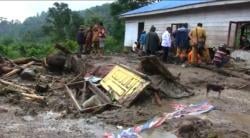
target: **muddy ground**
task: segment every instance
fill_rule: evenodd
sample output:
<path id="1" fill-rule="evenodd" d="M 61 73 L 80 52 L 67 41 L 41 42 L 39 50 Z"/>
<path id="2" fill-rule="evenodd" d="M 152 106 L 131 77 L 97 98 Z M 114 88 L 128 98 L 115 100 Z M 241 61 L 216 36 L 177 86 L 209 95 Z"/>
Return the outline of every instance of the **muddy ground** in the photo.
<path id="1" fill-rule="evenodd" d="M 184 68 L 180 65 L 170 64 L 164 64 L 174 76 L 180 75 L 180 82 L 190 88 L 196 94 L 188 98 L 178 99 L 174 99 L 162 98 L 162 106 L 158 106 L 152 98 L 143 96 L 136 99 L 141 102 L 136 102 L 131 108 L 125 108 L 111 109 L 99 114 L 79 114 L 72 104 L 69 98 L 62 89 L 39 94 L 46 96 L 46 102 L 31 102 L 11 93 L 5 93 L 1 92 L 0 103 L 0 138 L 21 138 L 26 137 L 30 138 L 37 137 L 55 138 L 64 137 L 80 137 L 89 138 L 102 137 L 104 132 L 117 132 L 121 125 L 124 128 L 140 124 L 155 116 L 165 112 L 170 112 L 174 111 L 172 104 L 174 103 L 191 104 L 206 100 L 216 107 L 216 109 L 208 113 L 203 114 L 197 117 L 186 117 L 167 121 L 159 128 L 150 131 L 143 134 L 143 137 L 153 137 L 160 138 L 165 137 L 174 138 L 174 134 L 180 137 L 188 137 L 192 138 L 207 137 L 214 138 L 218 137 L 229 138 L 245 138 L 249 137 L 250 127 L 250 87 L 238 88 L 250 82 L 240 78 L 229 77 L 204 69 L 188 66 Z M 138 68 L 139 62 L 136 56 L 118 55 L 110 56 L 100 59 L 91 59 L 90 65 L 119 64 L 124 64 L 136 69 Z M 226 88 L 219 99 L 216 93 L 210 92 L 209 97 L 205 97 L 206 85 L 209 82 L 225 84 Z M 57 77 L 65 79 L 73 77 L 65 73 L 63 76 L 59 75 Z M 25 84 L 30 82 L 21 82 Z"/>

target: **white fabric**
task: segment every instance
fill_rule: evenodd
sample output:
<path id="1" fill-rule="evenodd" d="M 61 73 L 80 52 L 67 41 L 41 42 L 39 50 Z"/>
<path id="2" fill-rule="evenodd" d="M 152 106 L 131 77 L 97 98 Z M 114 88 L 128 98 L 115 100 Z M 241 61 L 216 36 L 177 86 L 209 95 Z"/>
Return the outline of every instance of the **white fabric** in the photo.
<path id="1" fill-rule="evenodd" d="M 171 37 L 169 32 L 167 31 L 165 31 L 162 35 L 162 44 L 161 42 L 162 47 L 171 47 Z"/>

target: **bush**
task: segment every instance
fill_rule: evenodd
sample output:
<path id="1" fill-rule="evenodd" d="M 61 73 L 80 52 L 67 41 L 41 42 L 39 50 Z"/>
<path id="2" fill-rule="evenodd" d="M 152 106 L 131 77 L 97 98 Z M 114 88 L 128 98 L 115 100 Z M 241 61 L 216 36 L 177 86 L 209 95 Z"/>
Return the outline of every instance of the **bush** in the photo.
<path id="1" fill-rule="evenodd" d="M 78 45 L 76 41 L 70 40 L 66 40 L 63 45 L 64 46 L 69 50 L 74 53 L 75 52 L 77 51 L 78 47 Z"/>
<path id="2" fill-rule="evenodd" d="M 118 53 L 122 52 L 123 47 L 121 42 L 118 41 L 111 36 L 108 36 L 105 40 L 105 47 L 104 48 L 106 53 Z"/>
<path id="3" fill-rule="evenodd" d="M 20 42 L 16 43 L 13 43 L 7 46 L 2 44 L 0 46 L 0 51 L 1 55 L 5 56 L 9 58 L 29 57 L 35 57 L 40 58 L 45 56 L 54 51 L 54 46 L 53 48 L 52 44 L 48 44 L 44 43 L 45 44 L 31 43 L 25 43 Z"/>

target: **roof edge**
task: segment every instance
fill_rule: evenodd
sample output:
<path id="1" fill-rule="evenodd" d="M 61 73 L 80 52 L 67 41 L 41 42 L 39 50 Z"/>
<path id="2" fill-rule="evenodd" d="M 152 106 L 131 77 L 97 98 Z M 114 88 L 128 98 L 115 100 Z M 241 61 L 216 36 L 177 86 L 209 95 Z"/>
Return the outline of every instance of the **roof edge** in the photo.
<path id="1" fill-rule="evenodd" d="M 161 10 L 156 10 L 148 12 L 134 14 L 124 15 L 120 15 L 119 18 L 125 18 L 134 17 L 150 15 L 165 13 L 177 11 L 188 10 L 188 9 L 199 8 L 213 6 L 219 6 L 224 5 L 237 4 L 250 2 L 250 0 L 238 0 L 236 1 L 215 1 L 205 2 L 197 4 L 193 4 L 182 6 L 177 7 L 169 9 Z"/>

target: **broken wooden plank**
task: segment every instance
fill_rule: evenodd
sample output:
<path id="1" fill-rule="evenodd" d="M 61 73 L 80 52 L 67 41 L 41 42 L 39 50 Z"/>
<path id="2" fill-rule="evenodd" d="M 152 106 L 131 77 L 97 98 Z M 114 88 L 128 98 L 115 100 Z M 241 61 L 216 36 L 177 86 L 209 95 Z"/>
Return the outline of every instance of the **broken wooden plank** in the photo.
<path id="1" fill-rule="evenodd" d="M 13 63 L 20 65 L 21 64 L 26 64 L 32 61 L 40 63 L 42 63 L 42 60 L 37 59 L 33 57 L 29 57 L 27 58 L 20 58 L 13 60 Z"/>
<path id="2" fill-rule="evenodd" d="M 112 103 L 111 99 L 102 92 L 104 91 L 101 90 L 92 83 L 90 82 L 88 82 L 89 86 L 88 88 L 95 94 L 99 97 L 98 98 L 103 102 L 101 103 L 107 104 Z"/>
<path id="3" fill-rule="evenodd" d="M 82 76 L 82 73 L 79 73 L 79 74 L 67 83 L 68 84 L 75 82 L 78 78 Z"/>
<path id="4" fill-rule="evenodd" d="M 103 104 L 95 106 L 85 108 L 81 110 L 82 113 L 85 112 L 92 110 L 93 110 L 109 105 L 107 104 Z"/>
<path id="5" fill-rule="evenodd" d="M 65 85 L 66 91 L 72 100 L 75 106 L 78 110 L 79 111 L 81 112 L 82 110 L 81 106 L 79 104 L 75 98 L 71 90 L 70 88 L 69 90 L 69 88 L 65 83 L 64 87 Z"/>
<path id="6" fill-rule="evenodd" d="M 145 78 L 148 79 L 148 76 L 145 74 L 135 70 L 125 65 L 121 64 L 119 64 L 120 66 L 138 75 L 144 78 L 145 80 Z"/>
<path id="7" fill-rule="evenodd" d="M 15 74 L 20 71 L 22 70 L 20 69 L 26 68 L 35 63 L 36 62 L 32 61 L 28 63 L 21 66 L 19 67 L 21 68 L 14 69 L 6 74 L 2 76 L 2 78 L 6 78 L 11 76 Z"/>
<path id="8" fill-rule="evenodd" d="M 44 97 L 42 96 L 38 96 L 40 95 L 25 93 L 27 92 L 22 89 L 19 89 L 11 87 L 6 86 L 6 87 L 3 88 L 4 91 L 8 90 L 14 92 L 16 92 L 22 95 L 23 96 L 31 98 L 29 99 L 40 100 L 44 100 Z"/>
<path id="9" fill-rule="evenodd" d="M 6 81 L 2 79 L 0 79 L 0 83 L 4 84 L 2 85 L 8 85 L 6 86 L 12 87 L 16 89 L 19 89 L 25 91 L 27 93 L 29 93 L 34 94 L 35 92 L 35 90 L 27 87 L 15 84 L 12 82 Z"/>
<path id="10" fill-rule="evenodd" d="M 69 88 L 82 88 L 84 85 L 85 81 L 79 81 L 75 82 L 66 84 Z M 51 89 L 49 90 L 56 90 L 64 88 L 64 84 L 63 86 L 59 86 Z"/>

